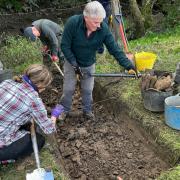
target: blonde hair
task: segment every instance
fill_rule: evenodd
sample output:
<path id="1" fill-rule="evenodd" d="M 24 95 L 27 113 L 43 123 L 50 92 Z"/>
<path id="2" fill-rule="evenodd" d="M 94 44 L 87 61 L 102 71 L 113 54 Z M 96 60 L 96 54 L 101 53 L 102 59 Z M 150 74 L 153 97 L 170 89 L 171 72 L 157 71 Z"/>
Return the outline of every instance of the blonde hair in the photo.
<path id="1" fill-rule="evenodd" d="M 39 87 L 43 87 L 44 88 L 51 84 L 53 77 L 52 79 L 52 75 L 51 73 L 47 68 L 45 65 L 41 64 L 33 64 L 31 65 L 25 70 L 24 74 L 27 75 L 34 85 L 35 84 L 39 89 Z"/>
<path id="2" fill-rule="evenodd" d="M 101 3 L 100 3 L 97 1 L 92 1 L 88 3 L 87 3 L 84 9 L 83 14 L 85 16 L 93 18 L 103 18 L 103 20 L 106 16 L 106 13 L 104 8 Z"/>

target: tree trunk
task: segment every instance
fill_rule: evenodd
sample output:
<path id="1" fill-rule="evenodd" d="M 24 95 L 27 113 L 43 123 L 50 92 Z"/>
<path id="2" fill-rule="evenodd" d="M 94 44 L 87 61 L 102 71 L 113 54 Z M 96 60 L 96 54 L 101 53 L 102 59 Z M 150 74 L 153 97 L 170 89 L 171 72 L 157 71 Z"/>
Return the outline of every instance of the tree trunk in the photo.
<path id="1" fill-rule="evenodd" d="M 142 37 L 145 33 L 144 19 L 140 11 L 136 0 L 129 0 L 130 4 L 130 9 L 135 25 L 135 37 L 137 38 Z"/>
<path id="2" fill-rule="evenodd" d="M 113 31 L 114 37 L 116 42 L 118 42 L 119 36 L 119 24 L 117 23 L 115 18 L 114 18 L 113 19 L 113 23 L 112 21 L 113 25 Z M 115 15 L 119 14 L 119 0 L 113 0 L 112 2 L 111 0 L 112 13 L 114 17 L 116 16 Z"/>
<path id="3" fill-rule="evenodd" d="M 143 16 L 145 20 L 145 27 L 146 29 L 150 27 L 151 27 L 152 23 L 152 9 L 154 5 L 157 0 L 143 0 L 142 3 L 142 11 L 141 11 Z"/>

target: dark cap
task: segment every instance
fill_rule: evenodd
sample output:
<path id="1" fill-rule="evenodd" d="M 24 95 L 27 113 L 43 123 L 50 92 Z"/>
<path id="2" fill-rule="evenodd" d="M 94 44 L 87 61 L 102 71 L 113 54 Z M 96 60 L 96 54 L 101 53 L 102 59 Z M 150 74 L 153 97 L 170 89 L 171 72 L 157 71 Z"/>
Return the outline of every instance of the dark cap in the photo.
<path id="1" fill-rule="evenodd" d="M 36 36 L 34 35 L 32 31 L 32 27 L 28 27 L 24 29 L 24 36 L 32 41 L 35 41 L 36 40 Z"/>

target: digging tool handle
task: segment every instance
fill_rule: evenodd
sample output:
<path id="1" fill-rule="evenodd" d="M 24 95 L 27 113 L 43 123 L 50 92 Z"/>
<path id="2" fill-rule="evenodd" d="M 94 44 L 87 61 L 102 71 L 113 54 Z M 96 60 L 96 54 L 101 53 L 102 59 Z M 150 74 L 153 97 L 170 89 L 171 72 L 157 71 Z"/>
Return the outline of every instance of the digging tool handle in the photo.
<path id="1" fill-rule="evenodd" d="M 62 71 L 59 66 L 58 66 L 56 62 L 54 62 L 55 65 L 62 76 L 64 77 L 64 75 Z"/>
<path id="2" fill-rule="evenodd" d="M 119 25 L 119 30 L 123 45 L 124 45 L 125 52 L 129 52 L 128 47 L 127 39 L 125 35 L 125 32 L 123 24 L 122 14 L 118 14 L 114 16 L 116 17 L 115 18 Z"/>
<path id="3" fill-rule="evenodd" d="M 64 78 L 64 75 L 62 71 L 56 62 L 53 62 L 60 73 Z M 43 56 L 47 56 L 46 55 L 51 59 L 52 59 L 50 54 L 48 53 L 43 53 Z"/>
<path id="4" fill-rule="evenodd" d="M 95 77 L 119 77 L 132 78 L 136 78 L 136 75 L 132 74 L 119 73 L 117 74 L 105 73 L 101 74 L 93 73 L 91 74 L 90 75 L 90 76 Z M 141 77 L 141 74 L 138 74 L 138 77 Z"/>
<path id="5" fill-rule="evenodd" d="M 40 167 L 40 162 L 38 148 L 36 135 L 34 121 L 33 119 L 31 122 L 32 123 L 30 128 L 31 134 L 31 138 L 34 152 L 36 163 L 38 170 Z"/>

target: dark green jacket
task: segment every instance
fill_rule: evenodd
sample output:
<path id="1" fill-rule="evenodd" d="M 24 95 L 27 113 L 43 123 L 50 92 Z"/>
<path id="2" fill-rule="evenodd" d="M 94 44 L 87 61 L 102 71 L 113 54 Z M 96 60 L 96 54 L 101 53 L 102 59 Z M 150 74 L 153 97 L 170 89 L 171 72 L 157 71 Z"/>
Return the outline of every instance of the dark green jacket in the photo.
<path id="1" fill-rule="evenodd" d="M 134 68 L 132 64 L 125 55 L 124 53 L 119 47 L 115 41 L 112 34 L 109 29 L 105 22 L 102 22 L 101 26 L 98 30 L 94 32 L 87 38 L 86 33 L 87 29 L 86 28 L 84 19 L 83 15 L 74 15 L 68 19 L 67 23 L 66 23 L 62 37 L 61 44 L 61 49 L 66 59 L 72 64 L 73 62 L 77 62 L 78 63 L 80 67 L 86 67 L 92 65 L 96 60 L 96 53 L 97 49 L 103 45 L 101 44 L 105 44 L 110 54 L 114 56 L 119 63 L 121 65 L 127 69 L 130 70 L 128 69 Z"/>
<path id="2" fill-rule="evenodd" d="M 52 21 L 47 19 L 41 19 L 36 21 L 35 21 L 31 24 L 34 26 L 40 31 L 40 37 L 39 37 L 41 41 L 44 45 L 47 45 L 49 49 L 50 49 L 52 54 L 57 56 L 60 46 L 60 37 L 62 33 L 61 26 Z"/>

